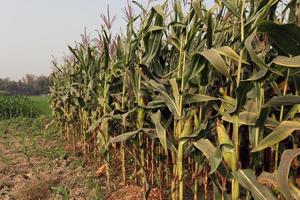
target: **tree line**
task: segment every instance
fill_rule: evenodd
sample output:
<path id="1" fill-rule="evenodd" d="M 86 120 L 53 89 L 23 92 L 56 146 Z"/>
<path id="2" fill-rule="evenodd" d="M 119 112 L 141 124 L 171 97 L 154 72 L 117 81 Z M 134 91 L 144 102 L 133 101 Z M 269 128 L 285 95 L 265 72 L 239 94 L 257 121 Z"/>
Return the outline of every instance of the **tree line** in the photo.
<path id="1" fill-rule="evenodd" d="M 48 76 L 40 75 L 42 76 L 37 76 L 30 74 L 26 74 L 21 80 L 15 81 L 8 78 L 0 79 L 0 91 L 13 95 L 19 94 L 22 95 L 43 95 L 48 94 L 49 90 L 49 78 Z"/>

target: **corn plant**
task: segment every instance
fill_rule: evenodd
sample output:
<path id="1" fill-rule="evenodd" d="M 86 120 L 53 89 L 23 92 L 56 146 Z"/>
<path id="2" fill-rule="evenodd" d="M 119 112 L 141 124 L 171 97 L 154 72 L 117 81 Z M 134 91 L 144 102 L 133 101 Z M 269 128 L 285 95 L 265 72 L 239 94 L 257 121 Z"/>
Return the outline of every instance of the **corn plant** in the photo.
<path id="1" fill-rule="evenodd" d="M 5 119 L 17 117 L 36 117 L 39 113 L 38 109 L 36 108 L 35 107 L 33 103 L 29 98 L 24 96 L 20 96 L 0 95 L 0 118 L 5 118 Z"/>
<path id="2" fill-rule="evenodd" d="M 299 147 L 299 105 L 300 29 L 299 25 L 300 2 L 295 0 L 287 1 L 274 0 L 260 1 L 233 0 L 215 1 L 215 5 L 208 9 L 202 0 L 185 1 L 175 0 L 164 4 L 145 7 L 135 1 L 125 9 L 127 28 L 125 34 L 111 35 L 111 29 L 114 18 L 102 16 L 104 23 L 97 39 L 90 39 L 86 33 L 82 35 L 82 41 L 70 48 L 71 55 L 61 64 L 54 62 L 56 68 L 51 77 L 51 105 L 55 121 L 61 128 L 62 136 L 76 144 L 80 142 L 86 159 L 98 158 L 99 165 L 105 165 L 106 173 L 107 193 L 114 184 L 111 178 L 112 169 L 110 163 L 120 153 L 122 166 L 121 174 L 124 184 L 138 183 L 143 187 L 144 199 L 147 199 L 150 189 L 159 186 L 161 199 L 188 199 L 192 193 L 194 199 L 279 199 L 299 199 L 299 190 L 295 184 L 299 167 L 297 157 L 300 153 Z M 134 15 L 132 9 L 133 5 L 142 11 L 139 15 Z M 127 162 L 132 160 L 135 166 L 128 166 Z"/>

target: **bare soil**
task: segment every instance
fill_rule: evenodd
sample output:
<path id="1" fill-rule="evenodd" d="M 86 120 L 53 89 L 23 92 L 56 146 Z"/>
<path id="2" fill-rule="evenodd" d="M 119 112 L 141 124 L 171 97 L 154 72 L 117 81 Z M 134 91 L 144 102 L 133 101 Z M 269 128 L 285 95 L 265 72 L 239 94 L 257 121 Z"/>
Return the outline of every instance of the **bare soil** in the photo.
<path id="1" fill-rule="evenodd" d="M 76 200 L 141 200 L 143 193 L 142 187 L 135 185 L 124 186 L 121 182 L 120 175 L 116 172 L 120 171 L 120 161 L 118 157 L 113 158 L 111 165 L 115 172 L 112 176 L 112 190 L 109 194 L 105 190 L 105 169 L 96 163 L 84 161 L 82 154 L 79 151 L 74 153 L 72 145 L 64 143 L 56 129 L 45 130 L 44 127 L 48 123 L 47 119 L 36 122 L 36 120 L 17 120 L 0 120 L 0 200 L 66 200 L 64 199 Z M 155 188 L 150 191 L 149 200 L 154 200 L 159 199 L 159 191 Z"/>
<path id="2" fill-rule="evenodd" d="M 81 157 L 76 155 L 76 153 L 66 151 L 59 136 L 53 132 L 47 132 L 41 127 L 24 127 L 24 124 L 11 126 L 6 126 L 2 123 L 0 127 L 0 200 L 25 200 L 71 199 L 92 199 L 95 186 L 99 180 L 92 174 L 94 166 L 90 166 L 85 164 Z"/>

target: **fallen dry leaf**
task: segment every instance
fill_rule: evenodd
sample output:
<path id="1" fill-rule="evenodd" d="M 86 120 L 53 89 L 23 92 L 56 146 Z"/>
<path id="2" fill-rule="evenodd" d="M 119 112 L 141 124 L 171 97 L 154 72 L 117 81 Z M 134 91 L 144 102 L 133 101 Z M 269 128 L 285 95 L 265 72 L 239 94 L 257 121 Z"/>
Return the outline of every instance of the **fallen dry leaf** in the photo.
<path id="1" fill-rule="evenodd" d="M 96 177 L 100 177 L 106 170 L 106 165 L 103 165 L 97 169 L 96 173 Z"/>

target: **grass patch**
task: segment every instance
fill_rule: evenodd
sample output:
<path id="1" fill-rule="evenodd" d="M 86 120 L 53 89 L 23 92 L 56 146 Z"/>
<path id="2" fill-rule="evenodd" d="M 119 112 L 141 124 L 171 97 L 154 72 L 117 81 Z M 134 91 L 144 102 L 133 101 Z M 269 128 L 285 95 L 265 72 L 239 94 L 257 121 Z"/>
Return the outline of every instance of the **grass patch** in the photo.
<path id="1" fill-rule="evenodd" d="M 48 116 L 52 113 L 51 112 L 49 105 L 49 97 L 47 96 L 29 96 L 29 99 L 33 102 L 34 102 L 35 107 L 38 109 L 40 113 Z"/>

